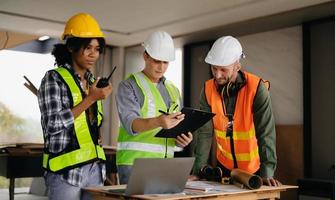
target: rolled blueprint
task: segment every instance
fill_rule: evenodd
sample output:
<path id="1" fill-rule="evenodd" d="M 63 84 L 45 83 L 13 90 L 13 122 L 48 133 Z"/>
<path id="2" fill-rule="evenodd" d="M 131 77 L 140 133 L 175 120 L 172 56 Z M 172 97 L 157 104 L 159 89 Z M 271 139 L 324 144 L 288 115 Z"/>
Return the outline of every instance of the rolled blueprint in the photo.
<path id="1" fill-rule="evenodd" d="M 233 169 L 231 172 L 231 176 L 233 183 L 236 183 L 241 186 L 240 184 L 244 185 L 245 186 L 250 189 L 257 189 L 261 187 L 263 183 L 262 179 L 261 177 L 247 172 L 243 170 L 237 169 Z"/>

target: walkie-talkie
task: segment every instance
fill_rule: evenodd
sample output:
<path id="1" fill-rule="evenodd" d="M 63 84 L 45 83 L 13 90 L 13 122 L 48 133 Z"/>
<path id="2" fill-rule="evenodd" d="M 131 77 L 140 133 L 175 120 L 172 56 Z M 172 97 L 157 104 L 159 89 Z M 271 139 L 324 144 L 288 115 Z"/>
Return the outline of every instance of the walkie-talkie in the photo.
<path id="1" fill-rule="evenodd" d="M 108 86 L 109 84 L 109 80 L 112 75 L 116 69 L 116 66 L 115 66 L 110 74 L 107 78 L 101 78 L 97 84 L 96 87 L 99 88 L 103 88 Z"/>

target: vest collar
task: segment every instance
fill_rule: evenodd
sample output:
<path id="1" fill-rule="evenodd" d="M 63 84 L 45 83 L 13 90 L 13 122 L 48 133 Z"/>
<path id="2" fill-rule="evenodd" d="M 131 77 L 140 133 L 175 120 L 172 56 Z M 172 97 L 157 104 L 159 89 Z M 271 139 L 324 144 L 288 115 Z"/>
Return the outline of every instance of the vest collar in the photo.
<path id="1" fill-rule="evenodd" d="M 230 89 L 231 90 L 235 90 L 230 92 L 236 92 L 240 90 L 246 83 L 246 81 L 245 74 L 240 70 L 237 75 L 235 83 L 233 83 Z M 221 93 L 221 91 L 226 84 L 221 86 L 218 86 L 214 80 L 218 93 L 219 92 L 220 95 Z"/>
<path id="2" fill-rule="evenodd" d="M 164 75 L 163 77 L 161 77 L 157 83 L 157 85 L 161 83 L 165 84 L 166 78 Z M 147 76 L 142 70 L 141 73 L 143 73 L 144 77 L 145 75 L 148 79 L 149 77 L 147 77 Z M 149 80 L 150 80 L 151 79 L 149 79 Z"/>
<path id="3" fill-rule="evenodd" d="M 87 80 L 88 80 L 89 84 L 91 85 L 93 84 L 94 76 L 90 70 L 87 70 L 84 75 L 84 79 Z M 67 68 L 72 73 L 72 75 L 73 73 L 77 80 L 78 79 L 81 83 L 80 79 L 81 81 L 81 77 L 71 66 L 71 65 L 66 63 L 63 67 Z"/>

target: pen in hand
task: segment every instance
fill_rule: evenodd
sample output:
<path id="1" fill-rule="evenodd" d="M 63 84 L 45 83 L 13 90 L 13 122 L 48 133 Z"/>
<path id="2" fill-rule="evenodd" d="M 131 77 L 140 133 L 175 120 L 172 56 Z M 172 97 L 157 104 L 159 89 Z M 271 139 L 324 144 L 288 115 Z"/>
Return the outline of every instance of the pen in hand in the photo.
<path id="1" fill-rule="evenodd" d="M 162 111 L 164 110 L 159 110 L 159 112 L 165 115 L 168 115 L 172 113 L 169 113 L 169 109 L 168 107 L 168 112 Z M 173 111 L 177 110 L 175 109 L 179 106 L 177 103 L 172 110 Z"/>
<path id="2" fill-rule="evenodd" d="M 159 124 L 159 126 L 165 129 L 169 129 L 175 126 L 181 122 L 183 120 L 184 120 L 185 115 L 184 114 L 180 112 L 176 113 L 173 113 L 169 114 L 169 113 L 162 110 L 158 110 L 159 113 L 163 113 L 161 114 L 163 115 L 157 116 L 157 124 Z"/>
<path id="3" fill-rule="evenodd" d="M 160 110 L 159 111 L 159 112 L 165 115 L 169 115 L 167 112 Z"/>
<path id="4" fill-rule="evenodd" d="M 172 111 L 175 111 L 177 107 L 180 107 L 178 106 L 180 105 L 176 104 L 173 109 Z"/>
<path id="5" fill-rule="evenodd" d="M 172 118 L 176 119 L 180 119 L 180 117 L 181 115 L 183 119 L 184 118 L 184 114 L 180 113 L 178 114 L 174 117 Z M 172 113 L 170 114 L 162 110 L 158 110 L 158 112 L 163 114 L 166 115 L 170 115 L 175 114 L 177 113 Z"/>

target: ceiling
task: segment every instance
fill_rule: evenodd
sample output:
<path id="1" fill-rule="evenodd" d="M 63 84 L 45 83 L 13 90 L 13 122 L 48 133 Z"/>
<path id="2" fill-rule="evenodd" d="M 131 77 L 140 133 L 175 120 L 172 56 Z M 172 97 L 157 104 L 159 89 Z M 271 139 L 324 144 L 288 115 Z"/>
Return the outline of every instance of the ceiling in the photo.
<path id="1" fill-rule="evenodd" d="M 85 12 L 89 13 L 95 17 L 106 35 L 107 43 L 114 46 L 131 46 L 141 44 L 150 32 L 157 30 L 164 30 L 170 33 L 174 37 L 189 35 L 193 33 L 242 22 L 250 20 L 295 10 L 320 4 L 332 1 L 330 0 L 96 0 L 98 1 L 87 0 L 0 0 L 0 29 L 7 31 L 15 32 L 38 36 L 47 35 L 58 38 L 61 35 L 65 24 L 68 18 L 79 12 Z"/>
<path id="2" fill-rule="evenodd" d="M 1 31 L 0 29 L 0 50 L 4 48 L 11 48 L 18 45 L 18 44 L 22 44 L 26 42 L 38 39 L 39 38 L 35 35 L 24 34 L 16 32 L 6 31 Z"/>

